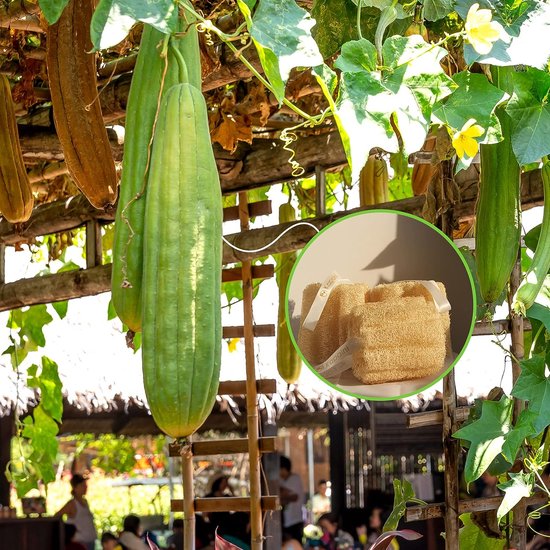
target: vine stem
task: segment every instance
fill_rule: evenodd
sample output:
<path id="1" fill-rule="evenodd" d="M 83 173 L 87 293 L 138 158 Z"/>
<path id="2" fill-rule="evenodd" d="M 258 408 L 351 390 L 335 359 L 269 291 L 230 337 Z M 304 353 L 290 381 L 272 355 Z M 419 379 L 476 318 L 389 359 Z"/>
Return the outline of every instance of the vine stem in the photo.
<path id="1" fill-rule="evenodd" d="M 362 0 L 359 0 L 357 7 L 357 18 L 356 23 L 357 27 L 357 31 L 359 39 L 362 41 L 363 37 L 361 29 L 361 16 L 362 4 Z"/>
<path id="2" fill-rule="evenodd" d="M 274 88 L 267 79 L 262 76 L 231 42 L 235 37 L 225 33 L 216 27 L 211 21 L 206 19 L 199 14 L 191 7 L 183 3 L 179 4 L 201 22 L 205 29 L 214 32 L 231 50 L 235 55 L 265 87 L 269 90 L 277 97 L 277 94 Z M 319 124 L 320 117 L 312 116 L 299 108 L 286 98 L 282 98 L 282 103 L 291 109 L 297 114 L 312 124 L 315 125 Z"/>

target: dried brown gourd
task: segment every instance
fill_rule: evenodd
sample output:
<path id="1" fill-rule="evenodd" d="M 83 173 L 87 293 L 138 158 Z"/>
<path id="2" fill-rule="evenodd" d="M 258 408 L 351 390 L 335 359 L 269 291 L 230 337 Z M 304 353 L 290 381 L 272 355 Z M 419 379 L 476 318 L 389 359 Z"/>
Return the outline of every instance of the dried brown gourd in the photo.
<path id="1" fill-rule="evenodd" d="M 0 152 L 0 208 L 0 212 L 9 222 L 14 223 L 26 221 L 30 217 L 34 202 L 32 191 L 25 167 L 20 145 L 10 85 L 7 76 L 0 75 Z"/>
<path id="2" fill-rule="evenodd" d="M 56 129 L 62 147 L 69 172 L 75 183 L 94 207 L 101 209 L 115 203 L 117 194 L 117 179 L 115 167 L 98 97 L 96 66 L 96 58 L 90 37 L 90 24 L 94 6 L 93 0 L 70 0 L 57 23 L 48 27 L 47 64 L 49 83 Z"/>

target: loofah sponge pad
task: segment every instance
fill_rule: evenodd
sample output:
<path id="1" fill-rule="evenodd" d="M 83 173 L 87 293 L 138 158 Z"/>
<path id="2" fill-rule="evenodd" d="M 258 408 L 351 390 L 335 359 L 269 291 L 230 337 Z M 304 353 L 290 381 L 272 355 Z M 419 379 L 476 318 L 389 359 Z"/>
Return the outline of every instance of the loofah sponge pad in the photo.
<path id="1" fill-rule="evenodd" d="M 435 308 L 432 295 L 421 283 L 414 281 L 403 281 L 394 283 L 379 285 L 367 292 L 367 303 L 354 309 L 351 315 L 349 337 L 359 338 L 361 342 L 360 348 L 354 352 L 352 371 L 357 378 L 367 384 L 372 384 L 416 379 L 436 374 L 443 368 L 447 354 L 450 349 L 450 318 L 448 312 L 440 313 Z M 446 294 L 444 284 L 438 283 L 441 293 Z"/>
<path id="2" fill-rule="evenodd" d="M 301 327 L 298 338 L 298 344 L 304 356 L 310 364 L 317 365 L 325 361 L 342 345 L 347 341 L 349 331 L 348 327 L 351 311 L 356 306 L 365 303 L 365 297 L 369 288 L 367 284 L 360 283 L 346 284 L 342 283 L 333 288 L 317 323 L 313 331 Z M 303 292 L 301 314 L 301 322 L 303 323 L 313 303 L 321 285 L 317 283 L 308 285 Z"/>

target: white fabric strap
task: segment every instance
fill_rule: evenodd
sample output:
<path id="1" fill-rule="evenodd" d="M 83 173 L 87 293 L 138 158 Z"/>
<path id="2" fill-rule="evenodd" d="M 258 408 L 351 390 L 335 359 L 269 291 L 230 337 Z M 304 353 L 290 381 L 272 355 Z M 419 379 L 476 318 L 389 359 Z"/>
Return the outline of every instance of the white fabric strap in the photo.
<path id="1" fill-rule="evenodd" d="M 361 345 L 360 339 L 354 337 L 347 341 L 341 346 L 324 362 L 316 366 L 315 365 L 315 370 L 326 378 L 334 378 L 352 367 L 352 355 Z"/>
<path id="2" fill-rule="evenodd" d="M 339 273 L 333 272 L 321 285 L 318 291 L 310 309 L 302 325 L 302 328 L 313 331 L 322 313 L 330 295 L 333 289 L 340 284 L 352 283 L 350 280 L 340 278 Z"/>
<path id="3" fill-rule="evenodd" d="M 427 281 L 417 281 L 421 284 L 430 292 L 434 301 L 434 304 L 438 313 L 442 313 L 447 312 L 451 310 L 451 306 L 447 298 L 441 290 L 435 281 L 431 280 Z"/>

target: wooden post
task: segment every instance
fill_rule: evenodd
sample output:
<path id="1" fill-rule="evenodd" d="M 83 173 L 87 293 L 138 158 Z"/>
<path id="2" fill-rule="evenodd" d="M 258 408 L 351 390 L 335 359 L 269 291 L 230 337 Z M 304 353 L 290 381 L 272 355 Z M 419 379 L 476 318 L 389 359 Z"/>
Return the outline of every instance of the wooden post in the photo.
<path id="1" fill-rule="evenodd" d="M 508 301 L 509 302 L 511 319 L 511 341 L 512 365 L 513 383 L 515 384 L 521 373 L 521 369 L 519 362 L 524 356 L 524 335 L 523 318 L 512 313 L 511 305 L 513 297 L 519 285 L 521 277 L 521 270 L 520 255 L 514 267 L 510 280 L 510 289 Z M 512 510 L 512 523 L 511 546 L 517 550 L 525 550 L 526 547 L 527 515 L 525 499 L 521 499 L 517 505 Z M 513 419 L 515 423 L 523 408 L 523 402 L 515 397 L 514 402 Z"/>
<path id="2" fill-rule="evenodd" d="M 11 440 L 14 434 L 14 427 L 13 412 L 8 415 L 0 418 L 0 505 L 5 506 L 10 506 L 10 484 L 5 477 L 4 473 L 8 464 L 11 459 Z"/>
<path id="3" fill-rule="evenodd" d="M 325 195 L 326 191 L 326 180 L 324 168 L 318 165 L 315 168 L 316 190 L 315 200 L 316 202 L 316 216 L 321 216 L 326 214 L 326 199 Z"/>
<path id="4" fill-rule="evenodd" d="M 188 438 L 188 443 L 184 445 L 181 451 L 182 461 L 182 471 L 184 514 L 184 550 L 195 550 L 195 520 L 194 497 L 193 474 L 193 458 L 191 442 L 191 438 Z"/>
<path id="5" fill-rule="evenodd" d="M 342 514 L 346 506 L 346 466 L 348 459 L 343 451 L 345 447 L 345 440 L 346 436 L 344 428 L 344 418 L 347 412 L 339 412 L 336 414 L 329 412 L 328 417 L 330 444 L 329 456 L 330 464 L 331 494 L 331 511 L 338 516 Z"/>
<path id="6" fill-rule="evenodd" d="M 444 480 L 445 492 L 445 548 L 448 550 L 455 550 L 459 548 L 459 498 L 458 465 L 459 442 L 451 436 L 456 430 L 455 409 L 456 411 L 456 391 L 454 369 L 443 379 L 443 443 L 445 462 Z"/>
<path id="7" fill-rule="evenodd" d="M 6 284 L 5 283 L 5 255 L 6 245 L 2 243 L 0 243 L 0 285 Z"/>
<path id="8" fill-rule="evenodd" d="M 265 474 L 266 492 L 263 494 L 275 495 L 279 495 L 279 481 L 280 477 L 279 456 L 276 452 L 274 453 L 266 453 L 262 455 L 262 463 Z M 268 513 L 265 525 L 265 546 L 266 550 L 281 550 L 282 544 L 281 511 L 277 510 Z M 277 427 L 275 423 L 266 421 L 266 415 L 262 413 L 262 432 L 263 436 L 277 436 Z"/>
<path id="9" fill-rule="evenodd" d="M 86 221 L 86 260 L 87 268 L 91 268 L 102 264 L 102 252 L 101 229 L 98 222 L 95 220 Z"/>
<path id="10" fill-rule="evenodd" d="M 251 550 L 262 550 L 263 544 L 263 529 L 262 518 L 261 495 L 260 455 L 258 442 L 259 434 L 258 399 L 255 372 L 255 366 L 253 320 L 253 310 L 252 306 L 253 294 L 251 267 L 251 261 L 242 261 L 243 292 L 244 334 L 246 373 L 246 401 L 247 413 L 248 447 L 250 466 L 250 512 Z M 241 231 L 247 231 L 249 226 L 248 202 L 246 192 L 240 192 L 239 197 L 239 210 Z"/>

